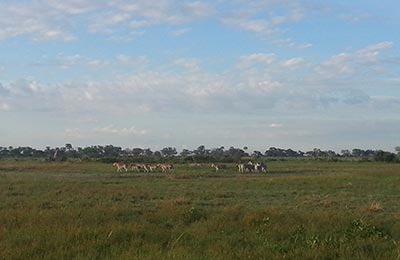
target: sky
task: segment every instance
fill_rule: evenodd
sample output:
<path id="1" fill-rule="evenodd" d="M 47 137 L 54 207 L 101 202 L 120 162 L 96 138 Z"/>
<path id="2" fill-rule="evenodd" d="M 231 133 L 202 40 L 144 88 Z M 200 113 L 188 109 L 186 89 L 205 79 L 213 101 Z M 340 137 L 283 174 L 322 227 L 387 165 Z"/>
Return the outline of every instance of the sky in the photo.
<path id="1" fill-rule="evenodd" d="M 111 144 L 127 148 L 139 147 L 157 149 L 168 146 L 193 149 L 201 145 L 208 147 L 247 147 L 251 150 L 264 151 L 270 147 L 288 148 L 306 151 L 315 148 L 339 151 L 343 149 L 380 149 L 391 151 L 400 144 L 400 17 L 398 13 L 400 3 L 396 0 L 331 0 L 323 1 L 301 0 L 216 0 L 212 1 L 172 0 L 19 0 L 0 0 L 0 146 L 30 146 L 38 148 L 62 146 L 67 143 L 77 146 L 103 145 Z"/>

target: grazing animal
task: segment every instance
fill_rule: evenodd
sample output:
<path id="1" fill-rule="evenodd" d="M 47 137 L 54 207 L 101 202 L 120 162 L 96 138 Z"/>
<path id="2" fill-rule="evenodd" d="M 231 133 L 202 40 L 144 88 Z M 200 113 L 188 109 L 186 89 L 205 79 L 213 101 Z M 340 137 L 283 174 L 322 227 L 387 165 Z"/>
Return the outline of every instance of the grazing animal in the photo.
<path id="1" fill-rule="evenodd" d="M 244 172 L 245 168 L 245 164 L 241 163 L 238 163 L 237 165 L 239 173 L 240 172 Z"/>
<path id="2" fill-rule="evenodd" d="M 268 167 L 266 163 L 261 163 L 261 165 L 262 169 L 261 167 L 262 172 L 267 172 Z"/>
<path id="3" fill-rule="evenodd" d="M 261 162 L 262 163 L 257 163 L 255 166 L 255 171 L 257 172 L 261 172 L 259 173 L 264 172 L 264 174 L 267 170 L 267 165 L 265 163 Z"/>
<path id="4" fill-rule="evenodd" d="M 247 172 L 265 172 L 266 170 L 266 165 L 263 163 L 255 163 L 255 164 L 251 161 L 250 161 L 246 163 L 241 163 L 237 164 L 238 170 L 238 171 L 242 173 Z"/>
<path id="5" fill-rule="evenodd" d="M 129 169 L 131 169 L 133 171 L 140 172 L 141 170 L 141 168 L 139 164 L 134 163 L 129 165 Z"/>
<path id="6" fill-rule="evenodd" d="M 121 172 L 123 170 L 128 171 L 127 165 L 125 163 L 119 162 L 117 163 L 113 163 L 113 166 L 115 166 L 117 171 L 117 172 Z"/>
<path id="7" fill-rule="evenodd" d="M 153 172 L 157 170 L 158 166 L 156 165 L 146 165 L 147 169 L 151 172 Z"/>
<path id="8" fill-rule="evenodd" d="M 171 164 L 160 164 L 156 165 L 161 169 L 162 172 L 166 172 L 174 170 L 173 169 L 173 165 Z"/>
<path id="9" fill-rule="evenodd" d="M 147 173 L 149 172 L 149 170 L 146 164 L 136 164 L 137 168 L 138 166 L 139 171 L 143 171 L 142 170 Z"/>
<path id="10" fill-rule="evenodd" d="M 216 164 L 212 163 L 211 166 L 211 167 L 215 169 L 216 173 L 217 172 L 220 170 L 225 169 L 227 168 L 225 164 Z"/>
<path id="11" fill-rule="evenodd" d="M 244 171 L 247 172 L 253 172 L 255 169 L 255 165 L 251 162 L 247 162 L 249 163 L 244 164 Z"/>

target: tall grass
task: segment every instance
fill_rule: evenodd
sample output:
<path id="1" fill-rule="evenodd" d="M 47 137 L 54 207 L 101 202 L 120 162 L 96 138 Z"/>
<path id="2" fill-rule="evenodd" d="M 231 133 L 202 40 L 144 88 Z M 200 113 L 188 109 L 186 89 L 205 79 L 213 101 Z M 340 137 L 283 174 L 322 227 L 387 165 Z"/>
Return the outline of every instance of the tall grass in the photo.
<path id="1" fill-rule="evenodd" d="M 398 259 L 400 255 L 399 239 L 400 235 L 398 192 L 400 181 L 400 165 L 379 163 L 278 161 L 270 164 L 270 172 L 266 174 L 238 174 L 232 164 L 226 172 L 216 173 L 208 166 L 194 168 L 179 164 L 172 173 L 131 173 L 116 174 L 111 165 L 96 163 L 0 162 L 0 259 L 283 259 Z"/>

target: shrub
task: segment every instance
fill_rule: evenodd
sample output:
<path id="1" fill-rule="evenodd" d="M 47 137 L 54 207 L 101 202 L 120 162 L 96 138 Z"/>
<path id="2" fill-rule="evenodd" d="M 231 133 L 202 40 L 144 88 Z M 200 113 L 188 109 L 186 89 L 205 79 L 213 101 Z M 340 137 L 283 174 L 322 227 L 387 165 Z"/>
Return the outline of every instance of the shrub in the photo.
<path id="1" fill-rule="evenodd" d="M 396 155 L 393 153 L 382 151 L 380 150 L 375 153 L 374 158 L 375 161 L 388 162 L 395 162 L 396 160 Z"/>

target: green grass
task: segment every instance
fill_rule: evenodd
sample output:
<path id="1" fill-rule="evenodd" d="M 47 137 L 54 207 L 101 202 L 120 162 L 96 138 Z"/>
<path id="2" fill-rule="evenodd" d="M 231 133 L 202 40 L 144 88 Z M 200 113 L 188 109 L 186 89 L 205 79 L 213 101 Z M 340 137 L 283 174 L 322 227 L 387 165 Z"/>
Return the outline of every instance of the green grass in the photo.
<path id="1" fill-rule="evenodd" d="M 233 164 L 225 172 L 215 173 L 208 165 L 198 168 L 178 164 L 173 173 L 128 173 L 116 174 L 111 165 L 98 163 L 51 163 L 28 161 L 11 161 L 0 161 L 0 259 L 217 259 L 400 259 L 400 205 L 399 200 L 400 164 L 344 162 L 321 162 L 306 160 L 276 161 L 269 163 L 269 174 L 238 174 Z M 376 211 L 370 206 L 375 203 L 380 206 Z"/>

